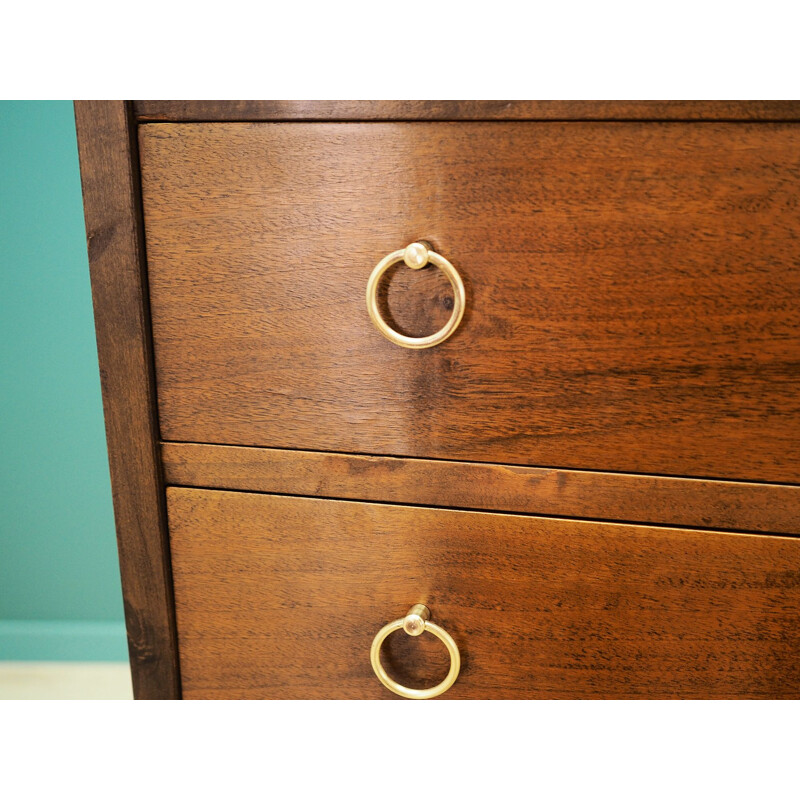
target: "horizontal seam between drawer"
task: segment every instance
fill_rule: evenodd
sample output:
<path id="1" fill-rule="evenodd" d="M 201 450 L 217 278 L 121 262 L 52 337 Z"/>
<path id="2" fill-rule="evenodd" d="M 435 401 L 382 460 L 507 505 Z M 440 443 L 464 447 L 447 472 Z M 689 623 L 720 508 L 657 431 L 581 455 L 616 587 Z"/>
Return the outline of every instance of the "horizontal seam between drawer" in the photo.
<path id="1" fill-rule="evenodd" d="M 490 118 L 474 118 L 470 119 L 450 118 L 369 118 L 365 119 L 349 118 L 300 118 L 296 117 L 276 118 L 161 118 L 137 117 L 137 125 L 182 124 L 255 124 L 264 123 L 287 124 L 312 124 L 427 123 L 456 123 L 460 124 L 489 123 L 507 124 L 512 123 L 556 124 L 575 123 L 665 123 L 688 124 L 702 123 L 739 124 L 787 124 L 800 122 L 797 117 L 757 119 L 729 118 L 609 118 L 597 117 L 575 118 L 510 118 L 506 119 Z"/>
<path id="2" fill-rule="evenodd" d="M 176 484 L 168 483 L 164 488 L 189 489 L 199 491 L 221 492 L 253 495 L 298 498 L 331 502 L 362 503 L 372 505 L 447 511 L 453 511 L 482 514 L 538 518 L 579 522 L 624 525 L 635 527 L 682 531 L 694 531 L 775 538 L 800 539 L 800 533 L 776 533 L 758 530 L 672 524 L 609 518 L 560 515 L 443 505 L 347 498 L 330 496 L 261 491 L 186 484 Z"/>
<path id="3" fill-rule="evenodd" d="M 265 451 L 312 453 L 323 455 L 335 455 L 420 461 L 428 461 L 440 463 L 481 465 L 489 467 L 536 469 L 602 475 L 614 475 L 644 478 L 743 484 L 800 489 L 800 484 L 796 483 L 716 476 L 634 472 L 621 470 L 603 470 L 575 467 L 524 463 L 526 464 L 420 456 L 415 456 L 356 451 L 325 450 L 306 448 L 289 448 L 214 442 L 162 439 L 160 443 L 164 445 L 195 445 L 205 447 L 238 448 Z"/>

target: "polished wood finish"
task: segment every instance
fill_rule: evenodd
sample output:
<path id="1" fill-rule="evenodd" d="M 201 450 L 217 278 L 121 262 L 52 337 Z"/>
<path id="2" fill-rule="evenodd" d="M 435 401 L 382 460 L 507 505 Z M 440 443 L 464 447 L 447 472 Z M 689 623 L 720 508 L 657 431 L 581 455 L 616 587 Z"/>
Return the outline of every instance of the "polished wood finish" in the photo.
<path id="1" fill-rule="evenodd" d="M 800 543 L 795 539 L 547 519 L 532 517 L 177 488 L 167 490 L 184 695 L 193 698 L 392 698 L 371 672 L 368 653 L 373 635 L 387 622 L 404 614 L 413 603 L 423 602 L 459 645 L 463 661 L 461 676 L 444 698 L 800 698 Z M 401 633 L 389 637 L 385 662 L 401 682 L 434 683 L 445 667 L 435 642 L 410 643 Z"/>
<path id="2" fill-rule="evenodd" d="M 167 440 L 450 459 L 576 469 L 800 483 L 800 156 L 800 127 L 792 124 L 573 123 L 420 123 L 163 124 L 140 126 L 149 268 L 162 436 Z M 454 263 L 467 284 L 467 314 L 451 340 L 427 351 L 407 351 L 388 342 L 372 327 L 364 306 L 364 287 L 373 265 L 386 254 L 421 238 Z M 385 315 L 411 336 L 431 332 L 449 316 L 450 291 L 439 271 L 398 269 L 384 288 Z"/>
<path id="3" fill-rule="evenodd" d="M 505 101 L 499 100 L 465 101 L 214 101 L 143 100 L 133 103 L 139 121 L 212 121 L 407 120 L 643 120 L 766 120 L 777 121 L 800 120 L 800 104 L 796 101 Z"/>
<path id="4" fill-rule="evenodd" d="M 800 697 L 800 539 L 800 508 L 800 239 L 800 103 L 791 102 L 222 101 L 78 102 L 76 109 L 102 381 L 134 688 L 137 697 L 395 697 L 382 688 L 369 667 L 369 644 L 381 625 L 423 601 L 461 646 L 464 670 L 448 698 L 643 697 Z M 423 238 L 454 263 L 467 284 L 468 311 L 460 329 L 444 346 L 416 353 L 395 348 L 371 327 L 363 303 L 367 275 L 381 256 Z M 450 314 L 450 287 L 439 271 L 396 268 L 381 287 L 381 313 L 404 333 L 421 336 L 441 326 Z M 387 640 L 383 658 L 394 676 L 417 688 L 442 680 L 448 664 L 440 642 L 397 634 Z M 139 142 L 142 147 L 144 194 L 139 187 Z"/>
<path id="5" fill-rule="evenodd" d="M 85 101 L 75 103 L 86 226 L 110 468 L 134 694 L 142 699 L 177 698 L 180 689 L 163 486 L 160 463 L 146 284 L 143 265 L 143 243 L 135 141 L 126 103 Z"/>
<path id="6" fill-rule="evenodd" d="M 487 464 L 270 449 L 167 442 L 162 445 L 165 479 L 171 485 L 248 491 L 512 512 L 556 516 L 734 530 L 800 534 L 800 487 L 523 467 L 500 464 Z"/>

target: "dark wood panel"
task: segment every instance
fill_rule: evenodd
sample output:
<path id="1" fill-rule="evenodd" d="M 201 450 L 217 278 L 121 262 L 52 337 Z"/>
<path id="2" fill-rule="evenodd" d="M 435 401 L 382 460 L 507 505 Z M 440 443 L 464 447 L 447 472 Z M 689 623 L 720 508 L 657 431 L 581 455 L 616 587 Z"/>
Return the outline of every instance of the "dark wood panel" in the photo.
<path id="1" fill-rule="evenodd" d="M 188 486 L 462 508 L 736 530 L 800 534 L 800 487 L 521 467 L 509 465 L 457 462 L 167 442 L 161 446 L 167 484 Z"/>
<path id="2" fill-rule="evenodd" d="M 800 128 L 791 124 L 569 123 L 427 123 L 410 124 L 194 124 L 141 126 L 148 249 L 162 435 L 167 440 L 438 458 L 592 470 L 800 483 Z M 424 351 L 404 351 L 380 337 L 364 309 L 364 287 L 372 267 L 386 253 L 424 238 L 459 269 L 467 285 L 467 312 L 459 330 L 443 345 Z M 401 267 L 388 279 L 382 303 L 398 328 L 413 335 L 431 332 L 448 317 L 451 298 L 446 281 L 434 267 L 416 272 Z"/>
<path id="3" fill-rule="evenodd" d="M 160 465 L 146 282 L 143 264 L 143 242 L 134 137 L 125 103 L 88 101 L 75 103 L 88 248 L 110 468 L 134 694 L 141 699 L 178 698 L 180 689 L 163 486 Z"/>
<path id="4" fill-rule="evenodd" d="M 170 488 L 168 498 L 184 695 L 191 698 L 394 698 L 375 679 L 369 663 L 370 641 L 383 624 L 404 614 L 414 602 L 424 602 L 458 644 L 463 658 L 462 676 L 444 698 L 799 698 L 800 690 L 800 541 L 786 538 L 667 529 L 302 498 Z M 398 679 L 419 685 L 439 681 L 446 666 L 435 642 L 411 641 L 396 633 L 389 640 L 386 660 Z"/>
<path id="5" fill-rule="evenodd" d="M 139 121 L 222 121 L 381 120 L 603 120 L 626 119 L 672 120 L 800 120 L 800 103 L 793 101 L 509 101 L 502 100 L 438 101 L 230 101 L 139 100 L 134 103 Z"/>

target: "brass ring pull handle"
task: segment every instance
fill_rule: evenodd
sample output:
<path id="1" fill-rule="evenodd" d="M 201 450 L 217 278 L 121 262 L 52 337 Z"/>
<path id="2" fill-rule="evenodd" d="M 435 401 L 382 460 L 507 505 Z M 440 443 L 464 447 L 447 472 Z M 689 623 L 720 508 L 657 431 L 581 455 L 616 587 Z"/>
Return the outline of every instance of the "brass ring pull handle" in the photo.
<path id="1" fill-rule="evenodd" d="M 456 330 L 464 314 L 466 293 L 462 279 L 450 262 L 421 243 L 413 243 L 404 249 L 392 252 L 379 262 L 373 270 L 368 280 L 366 292 L 366 302 L 369 315 L 376 328 L 388 339 L 399 346 L 412 349 L 425 349 L 442 343 Z M 388 269 L 401 260 L 412 269 L 422 269 L 430 262 L 442 270 L 449 280 L 454 292 L 454 302 L 452 314 L 445 326 L 437 332 L 428 336 L 418 338 L 406 336 L 392 329 L 381 316 L 377 304 L 377 291 L 379 280 Z"/>
<path id="2" fill-rule="evenodd" d="M 429 699 L 442 694 L 452 686 L 458 677 L 461 662 L 459 650 L 454 640 L 444 629 L 430 622 L 430 610 L 422 604 L 416 604 L 411 608 L 406 616 L 389 623 L 382 628 L 375 637 L 371 646 L 370 657 L 372 667 L 380 682 L 392 692 L 409 699 Z M 383 642 L 389 634 L 402 628 L 408 635 L 417 636 L 426 631 L 434 635 L 444 643 L 450 655 L 450 668 L 446 677 L 440 684 L 428 689 L 413 689 L 405 687 L 393 680 L 386 672 L 380 660 L 380 650 Z"/>

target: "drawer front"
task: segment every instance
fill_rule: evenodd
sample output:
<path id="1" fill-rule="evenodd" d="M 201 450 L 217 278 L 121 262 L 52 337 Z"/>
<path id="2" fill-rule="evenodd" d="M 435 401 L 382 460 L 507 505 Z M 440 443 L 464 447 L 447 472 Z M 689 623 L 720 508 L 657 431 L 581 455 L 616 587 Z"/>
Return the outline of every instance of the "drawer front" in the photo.
<path id="1" fill-rule="evenodd" d="M 783 482 L 800 481 L 800 126 L 792 124 L 577 123 L 151 124 L 140 128 L 148 264 L 162 437 L 169 440 L 264 446 Z M 426 240 L 458 269 L 466 286 L 466 314 L 448 341 L 426 350 L 405 350 L 382 337 L 369 320 L 364 299 L 368 276 L 379 258 L 416 240 Z M 417 337 L 432 332 L 448 320 L 453 300 L 449 282 L 434 266 L 415 272 L 402 265 L 387 273 L 378 297 L 383 314 L 398 330 Z"/>
<path id="2" fill-rule="evenodd" d="M 167 493 L 182 685 L 186 698 L 391 698 L 370 667 L 370 643 L 384 624 L 404 615 L 414 603 L 424 603 L 459 646 L 462 662 L 459 678 L 444 698 L 800 697 L 800 541 L 787 538 L 548 519 L 533 517 L 170 487 Z M 382 662 L 394 678 L 413 689 L 436 684 L 446 675 L 449 661 L 443 645 L 428 634 L 415 638 L 396 631 L 383 644 Z"/>

